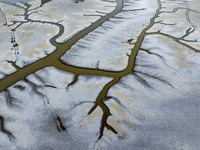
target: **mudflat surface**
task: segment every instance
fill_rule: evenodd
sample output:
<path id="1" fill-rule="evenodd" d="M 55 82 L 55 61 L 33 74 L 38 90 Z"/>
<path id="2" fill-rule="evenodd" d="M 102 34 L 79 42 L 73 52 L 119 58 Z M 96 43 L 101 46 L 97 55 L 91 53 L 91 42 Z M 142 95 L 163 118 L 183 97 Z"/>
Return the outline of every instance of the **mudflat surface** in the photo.
<path id="1" fill-rule="evenodd" d="M 200 3 L 196 0 L 119 0 L 115 1 L 101 0 L 0 0 L 0 126 L 0 150 L 120 150 L 124 149 L 131 150 L 199 150 L 200 130 L 200 21 Z"/>

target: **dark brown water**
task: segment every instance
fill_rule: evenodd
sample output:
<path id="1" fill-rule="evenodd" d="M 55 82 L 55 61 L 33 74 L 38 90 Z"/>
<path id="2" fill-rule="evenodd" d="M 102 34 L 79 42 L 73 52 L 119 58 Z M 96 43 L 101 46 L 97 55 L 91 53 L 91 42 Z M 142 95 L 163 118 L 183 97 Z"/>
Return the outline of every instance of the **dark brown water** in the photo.
<path id="1" fill-rule="evenodd" d="M 40 6 L 44 5 L 46 3 L 52 1 L 50 0 L 41 0 L 41 5 Z"/>

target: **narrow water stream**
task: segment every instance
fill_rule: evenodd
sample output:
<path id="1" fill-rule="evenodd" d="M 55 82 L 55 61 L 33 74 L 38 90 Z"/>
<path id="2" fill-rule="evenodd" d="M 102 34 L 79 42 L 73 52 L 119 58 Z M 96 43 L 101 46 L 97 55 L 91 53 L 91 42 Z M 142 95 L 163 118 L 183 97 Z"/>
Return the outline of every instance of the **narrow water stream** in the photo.
<path id="1" fill-rule="evenodd" d="M 130 74 L 134 74 L 135 62 L 138 51 L 141 50 L 141 46 L 146 35 L 154 34 L 158 34 L 172 39 L 176 42 L 191 49 L 192 48 L 183 43 L 180 42 L 179 39 L 163 33 L 157 32 L 147 33 L 148 30 L 154 26 L 156 18 L 158 18 L 161 13 L 162 5 L 160 0 L 157 0 L 157 8 L 154 14 L 147 25 L 144 27 L 137 37 L 136 41 L 129 55 L 128 63 L 125 69 L 120 71 L 114 71 L 84 68 L 68 65 L 61 62 L 60 57 L 64 55 L 75 43 L 86 35 L 93 31 L 100 26 L 106 21 L 122 11 L 124 4 L 123 0 L 118 0 L 116 7 L 112 12 L 102 17 L 93 23 L 89 26 L 82 30 L 65 42 L 61 43 L 56 43 L 56 39 L 64 33 L 64 26 L 54 23 L 49 23 L 58 26 L 60 30 L 58 34 L 53 37 L 50 41 L 52 45 L 56 46 L 56 50 L 47 56 L 23 68 L 18 68 L 18 71 L 0 80 L 0 92 L 6 90 L 8 87 L 21 80 L 23 80 L 29 75 L 41 69 L 49 66 L 53 66 L 61 70 L 74 73 L 74 80 L 67 85 L 69 86 L 73 84 L 78 80 L 78 76 L 83 74 L 92 75 L 97 75 L 109 77 L 113 77 L 111 81 L 105 84 L 97 96 L 93 106 L 88 113 L 89 116 L 97 107 L 101 108 L 102 112 L 101 124 L 99 134 L 99 140 L 103 136 L 104 128 L 106 128 L 116 134 L 119 133 L 112 126 L 108 124 L 107 120 L 111 113 L 109 108 L 104 101 L 114 98 L 107 95 L 108 92 L 112 86 L 119 82 L 120 78 Z M 65 127 L 62 124 L 61 119 L 57 116 L 58 125 L 59 124 L 61 129 L 65 131 Z M 190 10 L 188 5 L 188 10 L 186 13 L 186 17 L 188 21 L 192 26 L 193 24 L 189 18 L 189 14 Z M 42 0 L 41 6 L 51 0 Z M 2 131 L 8 134 L 9 132 L 5 130 L 2 124 Z M 4 123 L 3 117 L 0 116 L 0 122 Z M 34 21 L 41 23 L 48 23 L 50 22 Z M 31 21 L 30 18 L 26 20 Z M 193 51 L 198 51 L 197 49 Z"/>
<path id="2" fill-rule="evenodd" d="M 41 5 L 40 6 L 44 5 L 46 3 L 52 1 L 50 0 L 41 0 Z"/>
<path id="3" fill-rule="evenodd" d="M 27 76 L 45 67 L 51 66 L 63 67 L 63 65 L 64 64 L 60 63 L 59 58 L 68 51 L 71 47 L 73 45 L 80 39 L 97 28 L 103 23 L 110 18 L 121 12 L 123 5 L 123 0 L 118 0 L 116 8 L 110 13 L 102 17 L 88 27 L 84 29 L 65 42 L 64 43 L 56 44 L 55 40 L 61 35 L 62 35 L 63 31 L 61 31 L 54 37 L 50 40 L 53 45 L 57 45 L 57 47 L 55 51 L 46 57 L 35 62 L 19 70 L 8 76 L 7 77 L 0 80 L 0 92 L 4 90 L 18 81 L 22 80 Z M 66 66 L 68 72 L 72 72 L 76 73 L 78 72 L 88 74 L 86 73 L 90 74 L 93 73 L 95 76 L 95 72 L 91 72 L 92 70 L 93 69 L 88 69 L 78 68 L 70 66 Z M 106 71 L 99 71 L 95 70 L 97 71 L 96 73 L 97 75 L 101 75 L 101 73 L 105 76 L 110 76 L 111 74 L 106 75 Z M 63 30 L 63 28 L 59 28 L 62 30 Z"/>

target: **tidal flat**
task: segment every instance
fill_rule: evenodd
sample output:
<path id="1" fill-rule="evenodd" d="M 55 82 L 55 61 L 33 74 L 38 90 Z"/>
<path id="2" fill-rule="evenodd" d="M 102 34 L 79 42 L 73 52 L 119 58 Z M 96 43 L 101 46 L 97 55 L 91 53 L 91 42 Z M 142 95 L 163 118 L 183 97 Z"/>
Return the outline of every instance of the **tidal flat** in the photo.
<path id="1" fill-rule="evenodd" d="M 0 150 L 123 150 L 199 150 L 200 132 L 200 22 L 200 3 L 196 0 L 83 0 L 0 0 L 0 126 Z"/>

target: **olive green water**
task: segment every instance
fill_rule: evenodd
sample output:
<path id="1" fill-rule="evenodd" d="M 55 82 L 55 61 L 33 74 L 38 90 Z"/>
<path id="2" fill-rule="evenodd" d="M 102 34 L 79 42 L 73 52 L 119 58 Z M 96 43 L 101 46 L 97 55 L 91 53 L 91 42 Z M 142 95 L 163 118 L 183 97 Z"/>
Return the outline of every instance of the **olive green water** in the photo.
<path id="1" fill-rule="evenodd" d="M 102 117 L 100 130 L 99 139 L 103 136 L 104 129 L 105 127 L 111 131 L 116 134 L 118 132 L 114 128 L 107 123 L 107 119 L 111 114 L 109 109 L 104 102 L 104 101 L 113 97 L 107 97 L 107 92 L 114 84 L 118 82 L 120 78 L 131 73 L 133 73 L 133 69 L 135 65 L 135 58 L 143 40 L 147 30 L 153 26 L 155 18 L 157 17 L 161 8 L 160 3 L 155 15 L 151 20 L 149 25 L 141 32 L 130 54 L 127 67 L 121 71 L 108 71 L 96 69 L 82 68 L 68 65 L 64 64 L 60 61 L 60 57 L 66 53 L 71 47 L 73 45 L 80 39 L 97 28 L 103 23 L 110 18 L 121 12 L 123 7 L 123 0 L 118 0 L 116 8 L 110 13 L 102 17 L 98 20 L 71 38 L 67 41 L 63 43 L 57 43 L 56 40 L 59 36 L 63 34 L 64 28 L 58 25 L 60 29 L 59 33 L 54 37 L 50 41 L 53 45 L 57 47 L 55 51 L 46 57 L 35 62 L 21 69 L 5 78 L 0 81 L 0 91 L 4 90 L 18 81 L 25 79 L 25 77 L 41 69 L 49 66 L 53 66 L 59 69 L 69 72 L 75 73 L 75 77 L 73 83 L 75 83 L 79 74 L 96 75 L 104 76 L 113 78 L 113 80 L 105 85 L 97 97 L 94 105 L 88 113 L 90 114 L 98 107 L 102 108 L 103 113 Z"/>
<path id="2" fill-rule="evenodd" d="M 63 34 L 64 30 L 63 26 L 56 23 L 49 22 L 45 22 L 34 20 L 34 22 L 47 23 L 52 24 L 58 26 L 60 30 L 58 34 L 53 37 L 50 41 L 55 47 L 56 45 L 56 50 L 52 53 L 46 57 L 35 62 L 29 65 L 22 68 L 20 68 L 13 63 L 12 64 L 17 70 L 17 71 L 10 75 L 0 80 L 0 92 L 2 91 L 6 91 L 7 88 L 12 85 L 21 80 L 23 80 L 28 81 L 24 78 L 29 75 L 43 68 L 50 66 L 54 66 L 65 71 L 75 73 L 74 83 L 68 84 L 70 85 L 75 83 L 77 79 L 79 74 L 97 75 L 113 77 L 118 76 L 118 74 L 114 72 L 112 72 L 100 70 L 81 68 L 71 66 L 64 64 L 60 61 L 60 57 L 68 51 L 71 47 L 73 45 L 80 39 L 97 28 L 103 23 L 107 20 L 120 12 L 121 12 L 123 5 L 123 0 L 118 0 L 116 8 L 110 13 L 102 17 L 88 27 L 78 33 L 67 41 L 63 43 L 57 43 L 56 40 L 59 36 Z M 6 134 L 10 132 L 6 130 L 4 128 L 4 123 L 3 119 L 0 118 L 0 123 L 2 123 L 2 127 L 1 125 L 0 130 Z M 104 114 L 102 118 L 102 125 L 108 127 L 104 122 L 106 122 L 107 118 L 107 114 L 104 113 Z M 29 22 L 33 22 L 33 20 L 29 19 L 28 16 L 28 11 L 25 10 L 25 15 L 24 13 L 25 19 Z M 103 135 L 103 129 L 101 126 L 101 132 L 99 138 Z M 103 106 L 100 106 L 103 110 L 105 112 L 106 109 L 103 108 Z M 41 4 L 43 4 L 47 2 L 48 1 L 42 1 L 45 2 Z M 105 86 L 104 90 L 105 92 L 106 90 L 106 86 Z M 114 132 L 117 133 L 117 131 Z"/>
<path id="3" fill-rule="evenodd" d="M 25 67 L 20 69 L 7 77 L 0 80 L 0 92 L 4 90 L 18 81 L 22 80 L 27 76 L 45 67 L 50 66 L 55 66 L 58 68 L 65 70 L 69 72 L 72 72 L 80 74 L 89 74 L 98 75 L 109 76 L 113 76 L 113 74 L 108 72 L 109 71 L 104 71 L 89 69 L 80 68 L 67 65 L 63 64 L 59 61 L 59 58 L 68 51 L 71 47 L 73 45 L 80 39 L 97 28 L 98 27 L 108 19 L 112 17 L 120 12 L 123 6 L 123 0 L 118 0 L 117 5 L 115 10 L 108 14 L 104 16 L 74 36 L 67 41 L 59 44 L 54 41 L 59 37 L 59 36 L 63 34 L 64 29 L 60 26 L 60 31 L 56 36 L 52 38 L 50 42 L 57 47 L 55 51 L 46 57 L 35 62 Z"/>
<path id="4" fill-rule="evenodd" d="M 198 51 L 199 50 L 193 49 L 185 44 L 180 42 L 179 39 L 164 34 L 159 32 L 151 33 L 145 33 L 155 24 L 155 20 L 162 12 L 160 11 L 162 7 L 160 1 L 161 0 L 157 0 L 158 4 L 158 7 L 156 11 L 154 16 L 150 20 L 150 24 L 145 27 L 139 35 L 136 42 L 133 47 L 129 56 L 128 63 L 127 67 L 121 71 L 110 71 L 95 69 L 83 68 L 69 65 L 65 64 L 60 61 L 60 57 L 66 53 L 78 40 L 82 38 L 89 33 L 93 31 L 110 18 L 121 12 L 123 7 L 123 0 L 118 0 L 115 10 L 108 14 L 102 17 L 88 27 L 84 29 L 65 42 L 63 43 L 57 43 L 56 40 L 59 36 L 63 34 L 64 29 L 61 25 L 54 23 L 50 23 L 56 25 L 60 28 L 59 33 L 53 37 L 50 41 L 55 47 L 56 45 L 56 50 L 52 53 L 46 57 L 35 62 L 25 67 L 20 69 L 18 67 L 18 71 L 0 80 L 0 92 L 6 90 L 10 86 L 19 81 L 25 79 L 25 77 L 41 69 L 49 66 L 53 66 L 64 71 L 71 72 L 75 74 L 73 82 L 68 85 L 75 84 L 80 74 L 95 75 L 110 77 L 112 77 L 112 81 L 108 82 L 103 88 L 100 92 L 96 99 L 93 107 L 89 110 L 88 114 L 90 114 L 98 107 L 102 108 L 103 113 L 101 123 L 99 139 L 103 136 L 103 132 L 105 127 L 111 131 L 116 134 L 118 132 L 114 128 L 107 123 L 107 119 L 111 114 L 109 109 L 104 102 L 105 101 L 112 98 L 107 96 L 107 93 L 111 87 L 119 81 L 121 77 L 128 75 L 133 73 L 133 69 L 135 66 L 135 62 L 136 56 L 140 48 L 145 36 L 149 34 L 158 34 L 172 39 L 178 43 L 189 48 L 194 51 Z M 30 20 L 27 18 L 28 21 L 32 21 Z M 41 22 L 44 23 L 49 23 L 47 22 Z M 39 22 L 38 20 L 34 22 Z"/>

